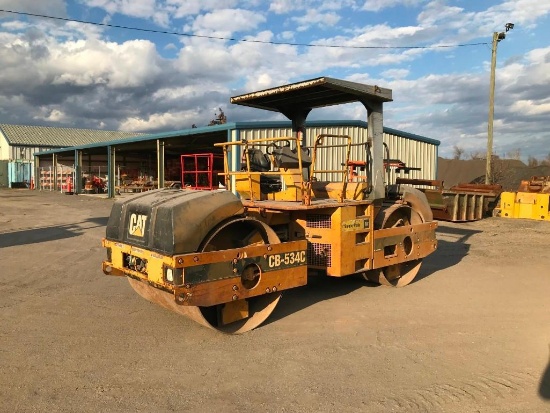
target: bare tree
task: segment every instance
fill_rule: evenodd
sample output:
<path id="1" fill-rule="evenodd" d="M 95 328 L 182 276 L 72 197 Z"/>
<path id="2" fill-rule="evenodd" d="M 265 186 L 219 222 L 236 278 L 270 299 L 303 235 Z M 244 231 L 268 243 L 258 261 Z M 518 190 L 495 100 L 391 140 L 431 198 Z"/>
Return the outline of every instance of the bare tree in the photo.
<path id="1" fill-rule="evenodd" d="M 456 145 L 454 145 L 453 148 L 453 159 L 458 160 L 460 160 L 465 152 L 464 149 Z"/>
<path id="2" fill-rule="evenodd" d="M 505 185 L 507 180 L 509 180 L 513 176 L 514 170 L 511 166 L 509 161 L 500 158 L 496 155 L 493 155 L 491 163 L 490 181 L 489 184 L 498 184 Z M 485 175 L 482 175 L 471 182 L 479 184 L 485 183 Z M 475 159 L 479 160 L 481 158 L 471 158 Z"/>
<path id="3" fill-rule="evenodd" d="M 470 159 L 475 160 L 486 159 L 486 155 L 485 152 L 481 151 L 477 150 L 479 151 L 472 151 L 470 154 Z"/>
<path id="4" fill-rule="evenodd" d="M 504 181 L 508 180 L 513 174 L 513 169 L 509 162 L 498 157 L 498 156 L 494 155 L 492 159 L 491 166 L 491 184 L 504 184 Z"/>
<path id="5" fill-rule="evenodd" d="M 545 158 L 541 161 L 541 164 L 545 165 L 550 166 L 550 151 Z"/>
<path id="6" fill-rule="evenodd" d="M 535 167 L 539 165 L 539 160 L 533 156 L 529 156 L 528 159 L 528 166 L 531 167 Z"/>
<path id="7" fill-rule="evenodd" d="M 507 158 L 516 160 L 520 160 L 521 156 L 521 148 L 515 148 L 517 149 L 510 150 L 506 155 Z"/>

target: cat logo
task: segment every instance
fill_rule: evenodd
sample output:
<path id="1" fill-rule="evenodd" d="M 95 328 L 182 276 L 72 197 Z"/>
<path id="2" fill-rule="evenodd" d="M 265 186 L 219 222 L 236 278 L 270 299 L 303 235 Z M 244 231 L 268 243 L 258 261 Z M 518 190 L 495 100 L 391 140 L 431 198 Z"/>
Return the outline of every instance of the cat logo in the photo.
<path id="1" fill-rule="evenodd" d="M 131 236 L 143 237 L 145 232 L 145 227 L 148 216 L 144 215 L 132 213 L 130 217 L 128 230 Z"/>

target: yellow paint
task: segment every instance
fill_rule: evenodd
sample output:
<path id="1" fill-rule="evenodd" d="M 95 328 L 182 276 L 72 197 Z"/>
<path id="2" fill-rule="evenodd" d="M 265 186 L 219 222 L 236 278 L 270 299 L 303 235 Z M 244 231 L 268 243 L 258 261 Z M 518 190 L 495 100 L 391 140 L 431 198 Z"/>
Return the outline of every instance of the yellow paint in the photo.
<path id="1" fill-rule="evenodd" d="M 503 192 L 501 195 L 501 216 L 507 218 L 514 218 L 550 221 L 550 194 L 521 192 Z"/>

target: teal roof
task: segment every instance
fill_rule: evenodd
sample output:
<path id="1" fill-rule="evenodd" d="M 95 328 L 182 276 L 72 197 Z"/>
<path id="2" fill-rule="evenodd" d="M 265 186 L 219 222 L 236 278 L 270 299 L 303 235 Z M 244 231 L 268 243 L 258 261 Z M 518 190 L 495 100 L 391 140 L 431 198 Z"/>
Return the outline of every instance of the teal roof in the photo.
<path id="1" fill-rule="evenodd" d="M 246 122 L 229 122 L 225 124 L 184 129 L 180 130 L 148 134 L 135 134 L 126 138 L 115 138 L 109 141 L 89 142 L 77 145 L 72 148 L 77 150 L 109 146 L 114 146 L 127 143 L 150 141 L 179 137 L 219 133 L 226 134 L 232 130 L 256 129 L 271 128 L 291 128 L 291 121 L 248 121 Z M 324 127 L 337 126 L 360 127 L 367 128 L 367 122 L 356 120 L 311 120 L 306 123 L 306 127 Z M 440 146 L 440 141 L 391 128 L 384 127 L 384 133 L 400 136 L 416 141 L 428 143 L 436 146 Z M 38 152 L 37 155 L 42 155 L 66 151 L 61 149 Z"/>

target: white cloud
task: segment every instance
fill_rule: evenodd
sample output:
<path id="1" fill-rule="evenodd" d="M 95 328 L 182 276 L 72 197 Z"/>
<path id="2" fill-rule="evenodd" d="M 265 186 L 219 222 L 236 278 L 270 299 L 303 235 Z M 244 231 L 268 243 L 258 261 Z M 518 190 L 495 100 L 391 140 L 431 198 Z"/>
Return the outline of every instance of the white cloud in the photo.
<path id="1" fill-rule="evenodd" d="M 390 70 L 382 71 L 381 75 L 388 78 L 398 79 L 402 79 L 408 76 L 410 72 L 409 70 L 405 69 L 388 69 Z"/>
<path id="2" fill-rule="evenodd" d="M 539 115 L 550 114 L 550 100 L 546 99 L 542 100 L 520 100 L 513 103 L 510 107 L 511 110 L 516 111 L 523 114 L 527 116 L 534 116 Z"/>
<path id="3" fill-rule="evenodd" d="M 423 27 L 414 26 L 392 27 L 386 24 L 381 24 L 377 25 L 369 26 L 356 30 L 357 37 L 352 40 L 360 45 L 379 45 L 381 46 L 391 44 L 387 41 L 392 41 L 405 38 L 406 39 L 422 31 Z"/>
<path id="4" fill-rule="evenodd" d="M 235 32 L 245 32 L 257 28 L 259 24 L 265 22 L 265 17 L 258 13 L 251 11 L 240 9 L 219 9 L 203 15 L 200 15 L 195 18 L 191 27 L 193 31 L 199 34 L 212 33 L 225 34 L 229 35 Z"/>
<path id="5" fill-rule="evenodd" d="M 297 11 L 310 10 L 318 10 L 322 11 L 327 10 L 334 10 L 338 11 L 348 7 L 355 9 L 357 1 L 355 0 L 273 0 L 269 2 L 269 7 L 268 11 L 277 14 L 290 14 Z"/>
<path id="6" fill-rule="evenodd" d="M 333 13 L 322 13 L 314 9 L 308 10 L 304 16 L 296 17 L 290 19 L 298 24 L 297 30 L 302 31 L 306 30 L 312 26 L 316 26 L 322 28 L 327 28 L 331 27 L 335 25 L 339 22 L 340 18 L 339 14 Z"/>
<path id="7" fill-rule="evenodd" d="M 162 3 L 155 0 L 134 0 L 130 1 L 126 0 L 83 0 L 90 7 L 96 7 L 104 10 L 111 15 L 117 13 L 128 16 L 146 19 L 151 18 L 153 21 L 162 26 L 167 26 L 169 23 L 169 19 L 168 10 L 164 7 Z"/>
<path id="8" fill-rule="evenodd" d="M 51 109 L 53 110 L 48 110 L 46 111 L 48 112 L 41 116 L 39 115 L 34 116 L 34 119 L 40 120 L 57 123 L 64 123 L 71 119 L 70 118 L 67 114 L 62 111 L 58 109 Z"/>
<path id="9" fill-rule="evenodd" d="M 26 0 L 0 0 L 0 9 L 21 12 L 25 12 L 35 14 L 55 15 L 61 17 L 67 17 L 66 8 L 66 0 L 50 0 L 46 1 Z M 0 17 L 13 18 L 15 15 L 8 13 L 1 13 Z"/>
<path id="10" fill-rule="evenodd" d="M 461 44 L 471 39 L 488 36 L 494 31 L 504 30 L 504 24 L 511 21 L 523 29 L 532 29 L 541 18 L 550 14 L 550 3 L 536 0 L 508 0 L 487 9 L 475 12 L 466 10 L 460 7 L 447 5 L 446 2 L 436 0 L 429 3 L 418 16 L 417 20 L 419 25 L 429 30 L 434 36 L 438 35 L 440 44 L 454 44 L 459 34 Z"/>
<path id="11" fill-rule="evenodd" d="M 181 18 L 196 15 L 204 11 L 208 12 L 218 9 L 227 9 L 235 7 L 239 4 L 239 0 L 166 0 L 167 9 L 171 11 L 172 18 Z M 243 2 L 245 3 L 252 3 L 253 2 Z"/>
<path id="12" fill-rule="evenodd" d="M 50 74 L 53 78 L 52 84 L 70 84 L 80 86 L 85 86 L 93 84 L 104 84 L 112 88 L 143 86 L 160 74 L 161 70 L 158 64 L 159 57 L 156 53 L 155 46 L 151 42 L 142 40 L 132 40 L 119 45 L 115 43 L 108 43 L 96 41 L 86 41 L 68 42 L 53 51 L 52 59 L 46 63 L 50 70 Z"/>
<path id="13" fill-rule="evenodd" d="M 21 19 L 3 15 L 0 21 L 0 113 L 6 123 L 45 123 L 57 126 L 97 127 L 152 131 L 181 129 L 192 124 L 206 125 L 213 115 L 212 108 L 222 107 L 231 120 L 269 118 L 274 114 L 227 106 L 230 95 L 323 75 L 392 87 L 395 101 L 385 107 L 386 125 L 441 140 L 443 155 L 457 143 L 470 148 L 483 148 L 486 143 L 488 92 L 487 52 L 467 67 L 456 64 L 463 49 L 456 49 L 452 58 L 447 51 L 303 47 L 187 37 L 156 44 L 151 40 L 120 40 L 119 36 L 147 39 L 147 34 L 39 19 Z M 449 44 L 487 37 L 511 18 L 517 25 L 513 36 L 533 32 L 539 40 L 547 32 L 537 27 L 549 13 L 550 3 L 529 0 L 505 1 L 484 10 L 472 11 L 467 2 L 420 1 L 276 0 L 268 3 L 257 0 L 146 0 L 133 2 L 126 0 L 91 0 L 79 2 L 107 11 L 106 21 L 124 22 L 124 16 L 151 20 L 163 25 L 201 35 L 235 37 L 265 42 L 286 40 L 290 42 L 353 46 L 402 46 L 440 43 Z M 548 153 L 542 142 L 550 137 L 546 129 L 549 122 L 550 48 L 535 49 L 527 42 L 519 48 L 517 42 L 503 49 L 497 72 L 497 95 L 495 111 L 495 149 L 501 150 L 522 140 L 530 142 L 529 152 Z M 384 15 L 360 10 L 364 4 L 369 9 L 407 7 L 404 11 L 419 14 L 415 23 L 400 27 L 394 20 L 379 20 Z M 331 118 L 362 117 L 364 110 L 360 104 L 323 110 L 320 115 Z M 25 0 L 21 3 L 0 1 L 5 8 L 19 4 L 35 8 L 50 4 L 61 15 L 66 12 L 63 1 L 41 2 Z M 515 55 L 505 60 L 501 57 L 514 45 Z M 450 57 L 435 66 L 434 54 Z M 323 30 L 297 31 L 325 23 Z M 176 57 L 162 58 L 160 52 Z"/>
<path id="14" fill-rule="evenodd" d="M 266 73 L 261 73 L 257 76 L 249 78 L 245 86 L 246 90 L 262 90 L 267 89 L 275 85 L 274 79 L 270 75 Z"/>
<path id="15" fill-rule="evenodd" d="M 135 131 L 137 132 L 147 130 L 176 130 L 182 127 L 183 124 L 189 127 L 199 118 L 199 114 L 191 111 L 183 111 L 179 112 L 157 113 L 152 114 L 146 118 L 136 117 L 130 117 L 124 120 L 120 124 L 120 129 L 127 131 Z"/>
<path id="16" fill-rule="evenodd" d="M 282 14 L 287 13 L 291 11 L 302 9 L 304 6 L 303 2 L 299 0 L 274 0 L 270 2 L 269 11 L 278 14 Z"/>
<path id="17" fill-rule="evenodd" d="M 290 42 L 294 42 L 295 38 L 295 33 L 292 31 L 284 31 L 279 34 L 279 37 L 284 41 Z"/>
<path id="18" fill-rule="evenodd" d="M 361 9 L 368 11 L 377 12 L 387 8 L 390 8 L 400 6 L 416 6 L 426 1 L 424 0 L 366 0 Z"/>
<path id="19" fill-rule="evenodd" d="M 497 25 L 496 29 L 502 29 L 502 25 L 510 20 L 514 23 L 519 25 L 532 27 L 539 18 L 550 13 L 550 3 L 545 1 L 533 0 L 507 0 L 495 6 L 491 7 L 484 12 L 480 12 L 479 15 L 484 16 L 487 21 L 492 22 Z"/>
<path id="20" fill-rule="evenodd" d="M 442 155 L 450 156 L 455 144 L 467 150 L 467 152 L 482 151 L 486 148 L 488 113 L 488 73 L 464 73 L 460 74 L 427 75 L 413 80 L 397 79 L 386 83 L 394 92 L 394 102 L 386 106 L 386 125 L 442 141 L 440 149 Z M 496 83 L 494 134 L 494 147 L 497 154 L 503 155 L 508 151 L 517 147 L 524 148 L 523 155 L 545 156 L 549 152 L 547 143 L 550 139 L 550 131 L 545 127 L 550 121 L 550 48 L 543 48 L 528 52 L 521 61 L 498 69 Z"/>
<path id="21" fill-rule="evenodd" d="M 20 21 L 12 21 L 8 22 L 5 22 L 1 24 L 2 29 L 4 29 L 8 31 L 20 31 L 26 29 L 30 27 L 30 24 L 26 22 Z"/>

